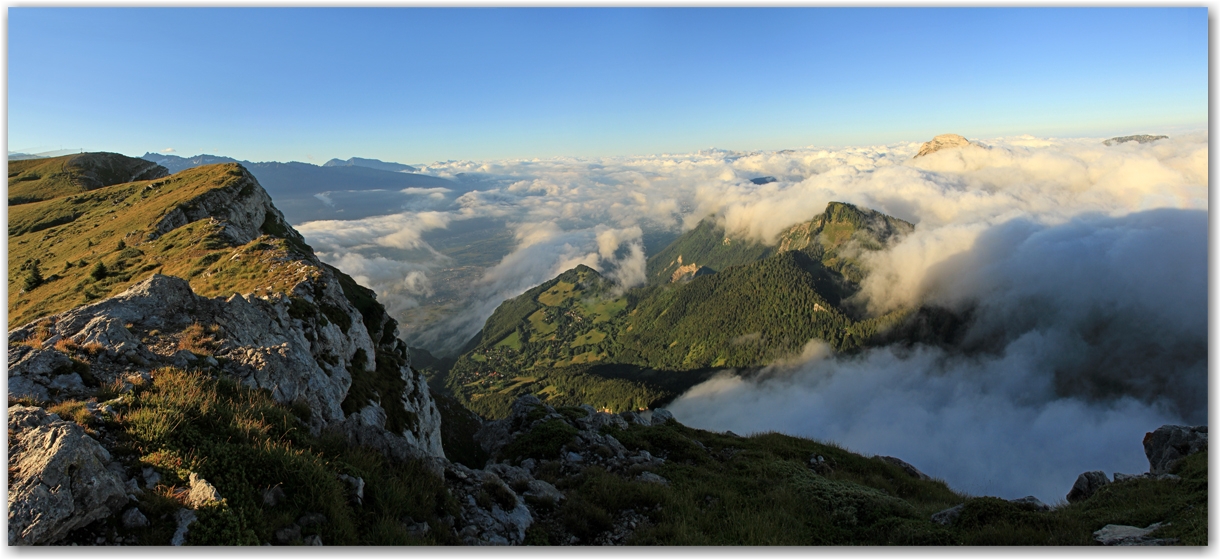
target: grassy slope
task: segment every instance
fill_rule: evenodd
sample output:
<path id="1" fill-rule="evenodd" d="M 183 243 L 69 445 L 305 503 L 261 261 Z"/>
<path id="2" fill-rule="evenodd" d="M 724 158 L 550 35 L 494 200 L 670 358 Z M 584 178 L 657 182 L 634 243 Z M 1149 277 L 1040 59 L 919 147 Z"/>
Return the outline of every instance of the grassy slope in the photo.
<path id="1" fill-rule="evenodd" d="M 165 545 L 173 532 L 176 491 L 182 487 L 189 469 L 215 484 L 227 502 L 200 512 L 200 524 L 191 529 L 191 544 L 256 544 L 271 540 L 273 533 L 307 512 L 323 512 L 330 520 L 318 530 L 328 544 L 455 543 L 436 520 L 457 510 L 438 479 L 423 473 L 420 463 L 392 463 L 371 450 L 348 447 L 340 438 L 312 437 L 300 419 L 308 416 L 308 410 L 275 404 L 265 392 L 254 392 L 208 373 L 156 370 L 152 382 L 111 402 L 117 415 L 91 418 L 80 402 L 65 402 L 51 408 L 88 426 L 118 434 L 117 454 L 132 467 L 152 466 L 166 479 L 141 505 L 154 525 L 131 534 L 140 543 Z M 206 296 L 288 293 L 300 282 L 322 274 L 310 248 L 289 232 L 285 224 L 267 220 L 261 238 L 237 247 L 220 234 L 221 224 L 209 219 L 192 222 L 151 241 L 148 235 L 163 216 L 203 194 L 223 188 L 238 196 L 256 183 L 238 164 L 220 164 L 186 170 L 170 177 L 84 190 L 68 188 L 52 199 L 10 207 L 10 327 L 116 294 L 155 272 L 187 278 L 196 292 Z M 333 269 L 347 297 L 360 312 L 378 348 L 378 371 L 356 376 L 343 408 L 358 408 L 374 393 L 402 392 L 398 363 L 393 336 L 394 325 L 370 291 Z M 336 475 L 342 473 L 365 478 L 370 484 L 363 507 L 353 505 Z M 262 490 L 279 485 L 287 494 L 287 503 L 273 508 L 262 505 Z M 46 281 L 27 292 L 23 282 L 35 260 Z M 434 529 L 423 539 L 409 535 L 405 523 L 431 522 Z M 325 309 L 298 309 L 296 299 L 290 311 L 348 320 Z M 388 424 L 410 423 L 388 408 Z M 102 400 L 119 395 L 118 387 L 103 387 Z M 109 270 L 102 278 L 91 273 L 99 261 Z M 113 517 L 110 528 L 122 530 Z"/>
<path id="2" fill-rule="evenodd" d="M 236 163 L 195 168 L 161 179 L 120 184 L 9 208 L 9 328 L 118 293 L 155 272 L 188 279 L 197 293 L 207 296 L 222 296 L 238 293 L 283 292 L 317 271 L 299 264 L 300 256 L 310 249 L 283 238 L 265 236 L 243 246 L 233 246 L 220 235 L 220 224 L 211 220 L 201 220 L 176 229 L 153 241 L 147 239 L 157 222 L 176 207 L 210 190 L 237 187 L 250 179 Z M 26 292 L 24 281 L 35 261 L 46 282 Z M 90 275 L 99 261 L 110 271 L 100 280 Z"/>
<path id="3" fill-rule="evenodd" d="M 146 161 L 110 153 L 91 153 L 43 159 L 9 161 L 9 206 L 16 205 L 74 194 L 110 185 L 128 182 L 137 175 L 151 179 L 163 174 L 165 169 L 158 169 Z"/>
<path id="4" fill-rule="evenodd" d="M 1182 481 L 1143 480 L 1106 486 L 1087 501 L 1059 506 L 1049 512 L 1036 512 L 997 498 L 971 498 L 958 494 L 939 481 L 920 481 L 881 459 L 863 457 L 827 443 L 776 434 L 763 434 L 744 438 L 693 429 L 672 422 L 664 426 L 606 429 L 628 447 L 667 457 L 666 463 L 652 471 L 670 480 L 670 486 L 654 485 L 592 467 L 573 477 L 560 476 L 557 469 L 543 468 L 542 477 L 564 489 L 569 497 L 556 511 L 543 513 L 526 540 L 538 543 L 557 543 L 574 533 L 587 543 L 626 512 L 641 513 L 647 519 L 625 544 L 643 545 L 1093 545 L 1092 532 L 1108 524 L 1146 525 L 1167 520 L 1171 525 L 1154 533 L 1152 537 L 1178 538 L 1183 545 L 1206 545 L 1207 495 L 1207 453 L 1195 454 L 1176 467 Z M 932 513 L 965 502 L 961 519 L 949 528 L 930 522 Z M 809 467 L 810 457 L 823 455 L 826 466 Z"/>
<path id="5" fill-rule="evenodd" d="M 113 387 L 99 395 L 117 412 L 113 415 L 75 414 L 74 420 L 91 430 L 103 428 L 118 439 L 112 454 L 130 469 L 153 468 L 163 479 L 152 491 L 143 492 L 139 506 L 152 524 L 147 528 L 127 530 L 116 515 L 104 522 L 130 543 L 167 546 L 176 526 L 174 515 L 193 471 L 216 486 L 224 501 L 199 510 L 199 521 L 189 529 L 189 545 L 257 545 L 274 540 L 275 531 L 290 526 L 304 514 L 323 513 L 327 522 L 303 530 L 302 538 L 318 533 L 327 545 L 457 544 L 439 518 L 457 513 L 457 505 L 438 478 L 429 474 L 416 462 L 396 463 L 371 450 L 348 446 L 340 435 L 313 437 L 303 422 L 309 411 L 276 404 L 266 391 L 253 391 L 228 379 L 215 378 L 203 371 L 186 372 L 168 367 L 154 372 L 151 382 L 141 383 L 125 394 Z M 353 502 L 339 474 L 363 478 L 366 482 L 363 505 Z M 271 507 L 264 503 L 263 491 L 276 487 L 283 491 L 284 501 Z M 49 409 L 71 419 L 81 403 L 68 401 Z M 404 523 L 425 522 L 432 526 L 425 536 L 411 535 Z"/>

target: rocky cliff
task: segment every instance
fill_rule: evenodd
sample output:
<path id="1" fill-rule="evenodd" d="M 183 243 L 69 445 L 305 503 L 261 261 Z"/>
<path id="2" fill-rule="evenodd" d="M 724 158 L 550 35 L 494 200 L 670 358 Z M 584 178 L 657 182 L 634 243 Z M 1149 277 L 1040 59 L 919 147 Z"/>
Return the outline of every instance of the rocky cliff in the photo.
<path id="1" fill-rule="evenodd" d="M 99 196 L 111 196 L 140 227 L 121 235 L 114 253 L 99 255 L 95 247 L 111 242 L 104 233 L 86 241 L 91 251 L 59 257 L 97 261 L 93 273 L 75 285 L 78 291 L 127 286 L 118 294 L 39 318 L 9 331 L 9 397 L 30 404 L 21 412 L 74 437 L 88 439 L 88 464 L 98 463 L 122 484 L 136 475 L 109 459 L 104 446 L 43 409 L 89 401 L 154 380 L 168 370 L 189 370 L 217 378 L 226 378 L 269 395 L 274 401 L 302 410 L 302 426 L 315 435 L 339 434 L 352 443 L 374 448 L 394 459 L 442 458 L 440 417 L 424 378 L 410 367 L 406 345 L 397 338 L 397 326 L 369 291 L 319 260 L 286 221 L 254 177 L 237 164 L 192 170 L 193 175 L 101 188 Z M 46 498 L 36 488 L 47 486 L 53 495 L 61 490 L 31 467 L 10 478 L 10 543 L 46 543 L 99 518 L 100 504 L 53 518 L 39 513 Z M 51 278 L 33 290 L 62 301 L 74 295 L 70 280 Z M 75 221 L 50 228 L 45 236 L 68 235 L 95 214 L 86 204 Z M 99 483 L 100 478 L 74 466 L 78 482 Z M 115 506 L 109 494 L 91 500 Z M 193 261 L 192 272 L 169 275 Z M 14 442 L 9 450 L 25 469 Z M 100 216 L 111 217 L 115 210 L 101 207 Z M 211 293 L 200 295 L 191 282 Z M 77 460 L 55 456 L 48 461 Z"/>

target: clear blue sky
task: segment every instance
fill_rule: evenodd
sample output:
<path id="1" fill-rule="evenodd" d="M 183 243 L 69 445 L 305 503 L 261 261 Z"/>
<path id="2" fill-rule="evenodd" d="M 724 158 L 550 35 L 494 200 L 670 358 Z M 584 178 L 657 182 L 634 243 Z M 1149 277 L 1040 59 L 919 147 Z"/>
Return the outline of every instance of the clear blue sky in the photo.
<path id="1" fill-rule="evenodd" d="M 469 9 L 140 9 L 9 8 L 8 13 L 8 149 L 77 148 L 135 154 L 171 148 L 183 156 L 207 152 L 251 160 L 312 161 L 358 156 L 413 163 L 458 159 L 617 155 L 691 151 L 708 147 L 756 149 L 923 140 L 944 131 L 979 137 L 1016 134 L 1094 136 L 1157 131 L 1165 127 L 1206 125 L 1208 117 L 1208 9 L 776 9 Z"/>

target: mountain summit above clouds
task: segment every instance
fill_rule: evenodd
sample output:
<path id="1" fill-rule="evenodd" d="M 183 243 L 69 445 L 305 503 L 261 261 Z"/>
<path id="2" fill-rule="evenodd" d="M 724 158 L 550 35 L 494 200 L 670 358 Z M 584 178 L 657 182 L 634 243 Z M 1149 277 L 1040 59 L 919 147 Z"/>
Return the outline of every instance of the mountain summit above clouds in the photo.
<path id="1" fill-rule="evenodd" d="M 971 142 L 964 137 L 956 134 L 942 134 L 935 137 L 930 141 L 923 144 L 919 152 L 915 157 L 922 157 L 942 150 L 961 147 L 973 146 L 978 147 L 978 145 Z"/>

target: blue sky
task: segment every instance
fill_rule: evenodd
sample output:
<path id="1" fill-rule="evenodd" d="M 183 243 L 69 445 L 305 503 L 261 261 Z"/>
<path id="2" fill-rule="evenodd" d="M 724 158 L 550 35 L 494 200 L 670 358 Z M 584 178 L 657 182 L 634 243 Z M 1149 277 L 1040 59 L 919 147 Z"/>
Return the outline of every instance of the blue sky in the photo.
<path id="1" fill-rule="evenodd" d="M 476 8 L 432 9 L 142 9 L 9 8 L 8 13 L 8 144 L 10 151 L 79 148 L 139 155 L 172 147 L 178 155 L 212 153 L 252 160 L 313 161 L 360 156 L 415 164 L 440 160 L 619 155 L 693 151 L 702 148 L 755 149 L 915 141 L 948 131 L 978 138 L 1005 135 L 1106 136 L 1208 124 L 1208 9 L 836 9 L 818 8 L 720 9 L 498 9 Z"/>

